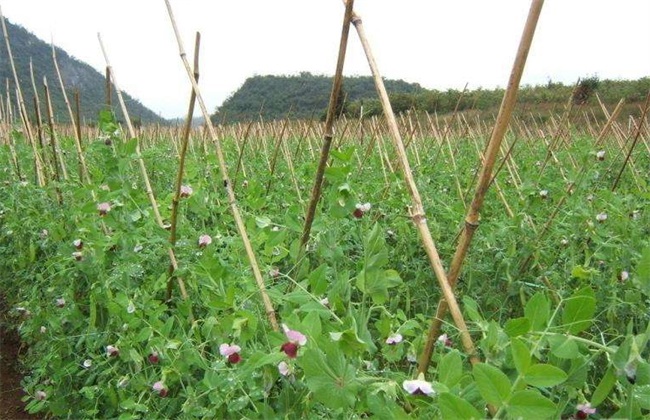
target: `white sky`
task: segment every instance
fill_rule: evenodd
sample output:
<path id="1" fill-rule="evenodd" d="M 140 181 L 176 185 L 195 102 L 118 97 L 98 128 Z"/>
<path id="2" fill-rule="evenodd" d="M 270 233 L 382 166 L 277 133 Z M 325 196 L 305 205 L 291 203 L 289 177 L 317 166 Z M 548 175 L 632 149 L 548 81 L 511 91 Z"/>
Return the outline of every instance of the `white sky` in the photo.
<path id="1" fill-rule="evenodd" d="M 355 9 L 361 16 L 382 76 L 419 83 L 426 88 L 461 90 L 467 82 L 470 88 L 505 86 L 530 4 L 529 0 L 400 0 L 355 0 Z M 188 57 L 192 61 L 195 31 L 201 31 L 200 87 L 210 113 L 251 75 L 295 74 L 301 71 L 330 75 L 334 73 L 344 7 L 340 0 L 238 0 L 226 1 L 170 0 Z M 21 25 L 48 43 L 53 39 L 55 44 L 104 73 L 105 63 L 96 37 L 100 32 L 121 89 L 138 99 L 147 107 L 167 118 L 184 116 L 190 89 L 163 0 L 0 0 L 3 15 L 12 22 Z M 650 0 L 546 0 L 523 77 L 522 84 L 539 84 L 551 80 L 572 84 L 580 77 L 596 75 L 602 79 L 634 79 L 650 75 Z M 368 65 L 353 27 L 344 69 L 347 75 L 369 75 Z"/>

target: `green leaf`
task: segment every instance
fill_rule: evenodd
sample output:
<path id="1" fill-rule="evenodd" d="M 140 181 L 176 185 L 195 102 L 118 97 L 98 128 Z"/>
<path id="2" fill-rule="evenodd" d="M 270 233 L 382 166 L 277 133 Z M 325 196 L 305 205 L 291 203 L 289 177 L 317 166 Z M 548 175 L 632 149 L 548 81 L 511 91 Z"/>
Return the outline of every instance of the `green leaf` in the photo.
<path id="1" fill-rule="evenodd" d="M 521 340 L 514 337 L 511 342 L 511 350 L 514 363 L 517 370 L 520 375 L 524 375 L 527 371 L 531 363 L 531 358 L 530 351 L 526 344 Z"/>
<path id="2" fill-rule="evenodd" d="M 563 382 L 567 379 L 567 374 L 561 369 L 549 364 L 537 364 L 531 366 L 527 371 L 524 377 L 525 382 L 530 385 L 538 387 L 551 387 L 559 384 Z"/>
<path id="3" fill-rule="evenodd" d="M 574 293 L 570 298 L 566 299 L 562 319 L 563 324 L 567 329 L 570 334 L 576 334 L 588 328 L 592 323 L 596 308 L 596 303 L 595 294 L 591 287 L 587 286 Z"/>
<path id="4" fill-rule="evenodd" d="M 642 386 L 638 386 L 634 388 L 633 395 L 634 398 L 641 408 L 646 410 L 650 410 L 650 385 L 644 385 Z"/>
<path id="5" fill-rule="evenodd" d="M 464 311 L 468 317 L 470 319 L 474 322 L 478 323 L 484 320 L 482 316 L 480 315 L 477 302 L 471 298 L 467 296 L 463 296 L 462 300 L 463 302 L 463 307 Z"/>
<path id="6" fill-rule="evenodd" d="M 597 406 L 601 404 L 607 397 L 613 388 L 616 382 L 616 377 L 615 370 L 611 365 L 607 370 L 605 374 L 591 396 L 591 403 L 593 406 Z"/>
<path id="7" fill-rule="evenodd" d="M 570 336 L 566 336 L 559 334 L 548 336 L 548 340 L 552 354 L 559 358 L 566 359 L 572 359 L 578 357 L 580 354 L 578 346 L 575 340 Z"/>
<path id="8" fill-rule="evenodd" d="M 504 330 L 509 337 L 516 337 L 527 333 L 530 331 L 531 323 L 529 319 L 525 317 L 510 319 L 505 323 Z"/>
<path id="9" fill-rule="evenodd" d="M 640 286 L 642 292 L 649 296 L 650 296 L 650 247 L 647 247 L 643 250 L 641 258 L 638 263 L 636 269 L 636 275 L 634 278 L 634 282 Z"/>
<path id="10" fill-rule="evenodd" d="M 257 227 L 261 229 L 267 228 L 268 227 L 272 225 L 272 223 L 271 219 L 267 216 L 257 216 L 255 219 Z"/>
<path id="11" fill-rule="evenodd" d="M 538 292 L 528 301 L 525 307 L 524 312 L 525 317 L 530 320 L 532 329 L 536 331 L 543 330 L 548 322 L 550 315 L 550 304 L 547 298 L 543 292 Z"/>
<path id="12" fill-rule="evenodd" d="M 508 412 L 511 418 L 536 419 L 541 419 L 553 417 L 556 413 L 557 409 L 553 402 L 542 395 L 536 390 L 523 390 L 514 393 L 508 405 Z"/>
<path id="13" fill-rule="evenodd" d="M 581 265 L 577 265 L 572 269 L 571 276 L 578 279 L 583 280 L 588 280 L 591 276 L 593 270 L 592 270 L 587 269 Z"/>
<path id="14" fill-rule="evenodd" d="M 473 366 L 473 374 L 480 393 L 486 402 L 500 408 L 510 395 L 511 389 L 511 383 L 507 376 L 496 367 L 483 363 L 479 363 Z"/>
<path id="15" fill-rule="evenodd" d="M 328 283 L 326 273 L 327 275 L 327 265 L 322 263 L 319 267 L 312 271 L 309 275 L 308 280 L 311 290 L 314 295 L 319 296 L 323 294 L 327 291 Z"/>
<path id="16" fill-rule="evenodd" d="M 463 376 L 462 365 L 462 360 L 458 351 L 455 350 L 444 355 L 438 366 L 438 381 L 450 388 L 457 384 Z"/>
<path id="17" fill-rule="evenodd" d="M 439 395 L 438 400 L 439 407 L 442 414 L 442 418 L 445 420 L 469 420 L 473 419 L 477 420 L 485 418 L 485 415 L 480 413 L 477 409 L 468 402 L 457 396 L 449 393 L 444 393 Z"/>
<path id="18" fill-rule="evenodd" d="M 327 407 L 333 409 L 344 409 L 353 406 L 357 398 L 357 393 L 360 388 L 360 384 L 356 378 L 354 366 L 348 364 L 342 353 L 333 346 L 327 352 L 327 356 L 319 349 L 308 349 L 300 359 L 300 364 L 304 372 L 307 386 L 313 394 L 315 398 Z"/>

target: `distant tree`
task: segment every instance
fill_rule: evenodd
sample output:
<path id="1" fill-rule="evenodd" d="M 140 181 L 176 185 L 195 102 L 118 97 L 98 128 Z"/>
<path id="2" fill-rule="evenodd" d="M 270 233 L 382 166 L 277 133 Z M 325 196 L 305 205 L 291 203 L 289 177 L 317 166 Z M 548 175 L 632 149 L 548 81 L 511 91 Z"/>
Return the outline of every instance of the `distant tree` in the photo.
<path id="1" fill-rule="evenodd" d="M 597 89 L 600 83 L 598 77 L 594 76 L 593 77 L 582 79 L 578 84 L 573 93 L 572 100 L 575 105 L 582 105 L 586 103 L 592 95 Z"/>

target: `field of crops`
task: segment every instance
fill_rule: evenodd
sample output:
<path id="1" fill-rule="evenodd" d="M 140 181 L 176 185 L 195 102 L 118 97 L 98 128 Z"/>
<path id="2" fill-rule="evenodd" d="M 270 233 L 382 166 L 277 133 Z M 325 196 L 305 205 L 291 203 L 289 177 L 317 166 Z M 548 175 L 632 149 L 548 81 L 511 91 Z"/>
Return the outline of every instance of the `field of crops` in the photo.
<path id="1" fill-rule="evenodd" d="M 483 418 L 490 413 L 509 418 L 641 418 L 650 412 L 650 364 L 648 360 L 650 284 L 650 155 L 648 132 L 638 120 L 601 126 L 576 110 L 572 118 L 513 120 L 502 146 L 493 181 L 482 205 L 480 222 L 454 290 L 476 352 L 469 355 L 454 318 L 444 317 L 440 332 L 431 337 L 430 326 L 442 295 L 415 226 L 408 186 L 383 119 L 339 120 L 311 232 L 303 249 L 301 239 L 324 134 L 320 122 L 267 121 L 216 128 L 229 174 L 223 174 L 213 140 L 203 128 L 192 130 L 185 154 L 181 128 L 145 127 L 132 137 L 109 111 L 102 114 L 95 128 L 83 128 L 79 151 L 70 127 L 57 127 L 56 138 L 43 131 L 43 143 L 30 143 L 23 126 L 4 122 L 0 178 L 0 285 L 12 321 L 29 350 L 25 360 L 28 410 L 66 418 L 319 418 Z M 403 115 L 399 121 L 413 175 L 425 209 L 426 223 L 447 271 L 474 192 L 492 122 L 461 114 L 449 117 Z M 421 354 L 431 344 L 431 360 Z"/>

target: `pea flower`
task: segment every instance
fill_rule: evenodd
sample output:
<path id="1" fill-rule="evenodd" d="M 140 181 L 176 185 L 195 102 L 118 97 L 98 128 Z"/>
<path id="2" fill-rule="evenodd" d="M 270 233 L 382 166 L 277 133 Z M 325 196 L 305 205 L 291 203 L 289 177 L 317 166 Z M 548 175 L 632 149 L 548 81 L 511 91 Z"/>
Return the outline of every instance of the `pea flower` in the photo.
<path id="1" fill-rule="evenodd" d="M 107 345 L 109 346 L 106 346 L 106 352 L 107 356 L 111 357 L 115 357 L 119 355 L 119 349 L 115 346 L 111 345 Z"/>
<path id="2" fill-rule="evenodd" d="M 40 328 L 40 332 L 43 334 L 45 334 L 47 332 L 47 328 L 45 326 L 41 326 Z"/>
<path id="3" fill-rule="evenodd" d="M 153 384 L 152 389 L 155 393 L 156 392 L 163 398 L 167 396 L 168 392 L 162 381 L 158 381 Z"/>
<path id="4" fill-rule="evenodd" d="M 241 350 L 240 346 L 236 345 L 232 345 L 225 343 L 220 345 L 219 349 L 222 356 L 227 357 L 228 362 L 232 364 L 236 364 L 241 361 L 241 357 L 239 353 Z"/>
<path id="5" fill-rule="evenodd" d="M 62 308 L 65 307 L 66 302 L 64 298 L 57 298 L 56 301 L 56 305 L 58 308 Z"/>
<path id="6" fill-rule="evenodd" d="M 394 334 L 389 335 L 385 342 L 389 345 L 394 345 L 399 343 L 403 340 L 403 336 L 401 334 L 397 333 L 392 333 Z"/>
<path id="7" fill-rule="evenodd" d="M 604 213 L 600 213 L 596 216 L 596 220 L 601 223 L 607 220 L 608 216 L 607 214 L 603 212 Z"/>
<path id="8" fill-rule="evenodd" d="M 47 393 L 41 390 L 37 390 L 39 391 L 36 391 L 35 396 L 36 400 L 41 401 L 46 399 L 47 397 Z"/>
<path id="9" fill-rule="evenodd" d="M 159 354 L 157 351 L 153 351 L 153 352 L 149 354 L 148 359 L 149 362 L 153 364 L 157 364 L 159 361 Z"/>
<path id="10" fill-rule="evenodd" d="M 106 202 L 104 202 L 97 205 L 97 209 L 99 213 L 100 216 L 104 216 L 111 210 L 111 206 L 110 203 Z"/>
<path id="11" fill-rule="evenodd" d="M 192 187 L 187 185 L 182 185 L 180 189 L 180 197 L 182 198 L 186 198 L 192 195 L 193 191 Z"/>
<path id="12" fill-rule="evenodd" d="M 451 347 L 453 344 L 452 340 L 450 339 L 446 333 L 441 335 L 440 335 L 437 340 L 440 343 L 447 347 Z"/>
<path id="13" fill-rule="evenodd" d="M 83 364 L 82 364 L 84 368 L 88 369 L 89 368 L 92 366 L 92 361 L 91 359 L 88 359 L 84 360 Z"/>
<path id="14" fill-rule="evenodd" d="M 73 245 L 77 250 L 81 250 L 83 247 L 83 241 L 80 239 L 76 239 L 73 241 Z"/>
<path id="15" fill-rule="evenodd" d="M 621 271 L 618 276 L 619 281 L 624 282 L 628 280 L 629 278 L 629 273 L 626 271 Z"/>
<path id="16" fill-rule="evenodd" d="M 203 248 L 212 243 L 212 239 L 209 235 L 205 234 L 204 234 L 199 237 L 198 244 L 200 248 Z"/>
<path id="17" fill-rule="evenodd" d="M 72 257 L 77 261 L 81 261 L 83 258 L 83 253 L 79 251 L 76 251 L 72 253 Z"/>
<path id="18" fill-rule="evenodd" d="M 540 198 L 545 199 L 547 198 L 549 193 L 548 190 L 541 190 L 539 193 Z"/>
<path id="19" fill-rule="evenodd" d="M 307 341 L 307 337 L 298 331 L 289 329 L 286 324 L 282 324 L 282 327 L 286 337 L 287 337 L 288 341 L 281 346 L 281 350 L 290 358 L 296 358 L 299 347 L 305 345 Z"/>
<path id="20" fill-rule="evenodd" d="M 372 206 L 369 202 L 367 202 L 363 204 L 357 203 L 354 211 L 353 214 L 354 217 L 359 218 L 363 217 L 364 214 L 370 210 Z"/>
<path id="21" fill-rule="evenodd" d="M 412 395 L 422 395 L 431 396 L 435 394 L 431 383 L 424 380 L 424 375 L 420 374 L 417 379 L 413 380 L 407 380 L 403 382 L 403 389 Z"/>
<path id="22" fill-rule="evenodd" d="M 605 151 L 603 150 L 601 150 L 596 153 L 596 156 L 599 161 L 603 161 L 605 158 Z"/>
<path id="23" fill-rule="evenodd" d="M 287 376 L 292 373 L 292 368 L 287 362 L 283 361 L 281 361 L 278 365 L 278 369 L 279 373 L 283 376 Z"/>
<path id="24" fill-rule="evenodd" d="M 587 403 L 578 404 L 576 407 L 577 412 L 576 414 L 576 418 L 581 419 L 587 419 L 590 414 L 594 414 L 596 413 L 596 409 L 592 407 L 590 403 L 586 402 Z"/>

